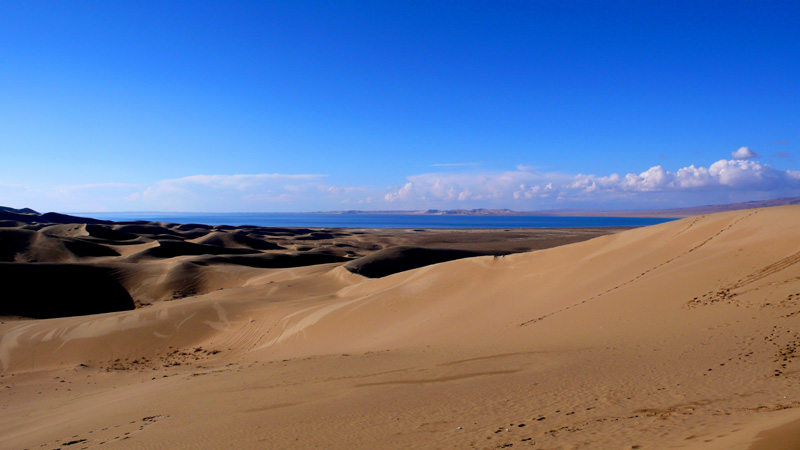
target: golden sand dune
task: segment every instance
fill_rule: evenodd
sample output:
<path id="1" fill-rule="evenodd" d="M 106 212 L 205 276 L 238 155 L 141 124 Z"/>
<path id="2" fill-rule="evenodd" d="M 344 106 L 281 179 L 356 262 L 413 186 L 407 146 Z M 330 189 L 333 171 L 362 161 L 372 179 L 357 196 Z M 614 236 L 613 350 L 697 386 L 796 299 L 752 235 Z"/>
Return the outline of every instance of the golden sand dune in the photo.
<path id="1" fill-rule="evenodd" d="M 106 314 L 38 320 L 8 321 L 0 325 L 1 401 L 0 448 L 349 448 L 798 449 L 800 422 L 800 373 L 795 365 L 800 343 L 800 211 L 799 205 L 713 214 L 599 237 L 592 240 L 530 253 L 460 259 L 370 279 L 351 272 L 341 262 L 269 269 L 238 264 L 208 263 L 209 258 L 253 258 L 249 255 L 154 256 L 161 262 L 115 263 L 128 291 L 151 280 L 163 294 L 171 283 L 204 284 L 187 298 Z M 338 236 L 320 232 L 307 240 L 357 241 L 357 235 Z M 122 230 L 126 233 L 164 235 L 163 230 Z M 275 243 L 290 249 L 297 241 Z M 192 245 L 208 246 L 195 236 Z"/>

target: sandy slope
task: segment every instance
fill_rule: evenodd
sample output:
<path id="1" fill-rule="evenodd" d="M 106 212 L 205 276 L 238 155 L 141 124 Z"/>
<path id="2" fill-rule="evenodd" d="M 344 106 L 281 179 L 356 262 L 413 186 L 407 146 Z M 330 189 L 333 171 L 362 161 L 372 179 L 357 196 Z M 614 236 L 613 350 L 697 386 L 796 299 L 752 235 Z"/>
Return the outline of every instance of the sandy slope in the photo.
<path id="1" fill-rule="evenodd" d="M 132 310 L 99 315 L 0 323 L 1 448 L 598 448 L 799 449 L 800 379 L 796 360 L 800 332 L 800 206 L 789 206 L 714 214 L 640 229 L 532 253 L 462 259 L 371 279 L 347 271 L 340 263 L 272 269 L 229 267 L 219 280 L 238 277 L 231 287 Z"/>

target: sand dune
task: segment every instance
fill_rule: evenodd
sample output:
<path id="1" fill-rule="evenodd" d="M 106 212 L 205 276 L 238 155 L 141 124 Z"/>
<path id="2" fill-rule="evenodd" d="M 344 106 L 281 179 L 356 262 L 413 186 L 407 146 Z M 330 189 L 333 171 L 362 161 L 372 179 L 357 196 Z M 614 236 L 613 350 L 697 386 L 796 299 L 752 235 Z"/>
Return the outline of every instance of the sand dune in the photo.
<path id="1" fill-rule="evenodd" d="M 281 250 L 283 247 L 263 239 L 252 237 L 242 232 L 237 231 L 232 233 L 222 232 L 212 232 L 194 240 L 195 243 L 202 244 L 219 246 L 227 248 L 244 248 L 262 250 Z"/>
<path id="2" fill-rule="evenodd" d="M 230 264 L 249 267 L 274 269 L 283 268 L 309 266 L 313 265 L 345 262 L 351 259 L 338 256 L 321 253 L 312 252 L 301 253 L 297 252 L 289 253 L 272 253 L 253 255 L 231 256 L 226 255 L 207 258 L 203 262 L 207 264 Z"/>
<path id="3" fill-rule="evenodd" d="M 468 255 L 518 252 L 560 245 L 618 231 L 620 229 L 548 230 L 363 230 L 213 226 L 208 225 L 141 222 L 115 223 L 87 219 L 85 223 L 60 223 L 55 220 L 80 220 L 84 219 L 55 213 L 42 215 L 29 210 L 13 210 L 6 208 L 0 212 L 24 216 L 25 222 L 12 221 L 0 227 L 0 262 L 94 265 L 103 269 L 95 273 L 115 273 L 113 278 L 104 277 L 98 284 L 117 280 L 139 306 L 236 287 L 246 282 L 246 276 L 254 269 L 280 269 L 323 264 L 352 262 L 363 265 L 362 258 L 384 249 L 386 259 L 408 244 L 425 248 L 435 244 L 458 252 L 473 251 Z M 405 258 L 405 270 L 453 258 Z M 54 310 L 64 315 L 76 315 L 83 309 L 62 308 L 35 314 L 30 317 L 54 317 Z M 95 282 L 89 272 L 83 271 L 79 282 L 88 286 Z M 379 255 L 368 260 L 371 267 L 378 265 L 387 266 Z M 99 306 L 91 312 L 120 310 L 117 305 Z M 0 307 L 0 314 L 11 314 L 9 309 Z M 13 298 L 14 305 L 25 300 Z M 20 269 L 26 274 L 35 269 Z"/>
<path id="4" fill-rule="evenodd" d="M 129 257 L 128 260 L 138 260 L 148 258 L 171 258 L 188 255 L 204 255 L 208 254 L 212 255 L 229 254 L 253 254 L 259 251 L 246 248 L 233 248 L 210 245 L 198 244 L 189 242 L 166 240 L 159 240 L 157 246 L 151 247 Z"/>
<path id="5" fill-rule="evenodd" d="M 88 241 L 76 239 L 68 236 L 55 236 L 24 229 L 0 229 L 0 261 L 11 262 L 61 262 L 76 261 L 80 259 L 101 256 L 119 256 L 118 252 L 111 248 Z"/>
<path id="6" fill-rule="evenodd" d="M 8 262 L 12 262 L 16 260 L 18 255 L 22 256 L 30 249 L 33 242 L 37 239 L 38 235 L 35 231 L 12 228 L 10 229 L 0 229 L 0 261 Z"/>
<path id="7" fill-rule="evenodd" d="M 0 311 L 0 315 L 8 315 L 38 318 L 46 318 L 93 314 L 134 309 L 134 302 L 128 293 L 116 280 L 113 272 L 99 267 L 74 264 L 67 265 L 51 264 L 16 264 L 0 262 L 0 286 L 3 286 L 3 300 Z"/>
<path id="8" fill-rule="evenodd" d="M 297 249 L 299 240 L 350 249 L 350 262 L 267 268 L 234 260 L 267 258 L 268 252 L 251 255 L 179 255 L 137 263 L 121 262 L 118 257 L 97 258 L 97 266 L 114 266 L 117 279 L 129 292 L 137 286 L 155 297 L 181 285 L 186 298 L 150 302 L 130 311 L 43 320 L 10 320 L 0 324 L 0 380 L 5 420 L 0 423 L 0 447 L 133 448 L 588 448 L 796 449 L 800 412 L 800 373 L 796 366 L 800 343 L 800 209 L 799 205 L 711 214 L 528 253 L 464 258 L 369 278 L 349 271 L 345 266 L 400 258 L 434 245 L 419 238 L 404 250 L 413 232 L 390 234 L 325 231 L 254 233 L 286 249 Z M 163 227 L 186 240 L 172 225 Z M 163 230 L 136 230 L 162 236 Z M 450 235 L 439 234 L 440 248 Z"/>
<path id="9" fill-rule="evenodd" d="M 350 262 L 343 266 L 349 271 L 370 278 L 379 278 L 400 272 L 453 260 L 485 255 L 485 252 L 481 252 L 466 250 L 444 249 L 433 249 L 401 246 L 384 249 Z"/>

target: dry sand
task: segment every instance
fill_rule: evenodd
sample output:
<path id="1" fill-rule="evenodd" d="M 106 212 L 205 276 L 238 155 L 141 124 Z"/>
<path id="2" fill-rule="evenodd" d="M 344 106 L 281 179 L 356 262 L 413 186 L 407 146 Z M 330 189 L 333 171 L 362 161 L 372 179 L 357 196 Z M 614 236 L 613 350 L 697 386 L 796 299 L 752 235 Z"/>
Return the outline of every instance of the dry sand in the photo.
<path id="1" fill-rule="evenodd" d="M 74 277 L 118 281 L 130 296 L 132 309 L 101 314 L 33 320 L 7 320 L 0 325 L 0 448 L 324 448 L 751 449 L 800 449 L 800 373 L 796 367 L 800 329 L 800 205 L 711 214 L 527 253 L 464 258 L 367 279 L 344 266 L 372 267 L 377 253 L 398 261 L 429 256 L 407 247 L 490 252 L 499 250 L 475 238 L 445 246 L 445 233 L 424 244 L 390 236 L 309 230 L 301 240 L 295 231 L 262 239 L 285 249 L 252 251 L 260 230 L 179 228 L 170 225 L 90 226 L 9 227 L 0 254 L 18 261 L 41 261 L 90 267 Z M 19 275 L 3 279 L 4 289 L 11 289 L 16 277 L 30 286 L 21 292 L 54 291 L 47 271 L 39 278 Z M 50 303 L 81 302 L 80 284 L 65 277 L 69 291 Z M 342 260 L 295 265 L 306 254 Z M 206 252 L 223 247 L 243 250 L 237 254 Z M 4 295 L 4 304 L 25 300 Z M 103 290 L 90 304 L 102 304 Z"/>

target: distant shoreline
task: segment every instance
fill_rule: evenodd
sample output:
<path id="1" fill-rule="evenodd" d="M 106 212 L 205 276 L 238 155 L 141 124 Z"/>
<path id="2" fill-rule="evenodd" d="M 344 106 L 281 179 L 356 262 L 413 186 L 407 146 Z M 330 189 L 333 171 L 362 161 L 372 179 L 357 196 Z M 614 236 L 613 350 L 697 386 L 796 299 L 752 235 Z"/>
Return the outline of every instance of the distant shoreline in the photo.
<path id="1" fill-rule="evenodd" d="M 792 197 L 758 201 L 741 202 L 737 203 L 679 208 L 639 210 L 594 210 L 572 209 L 529 211 L 516 211 L 508 209 L 460 209 L 440 210 L 436 209 L 420 210 L 388 210 L 384 211 L 354 210 L 299 212 L 205 212 L 143 211 L 91 212 L 71 212 L 68 214 L 84 216 L 121 214 L 164 215 L 178 214 L 183 215 L 215 215 L 234 214 L 238 215 L 273 214 L 345 215 L 404 215 L 427 216 L 513 216 L 536 217 L 600 217 L 676 219 L 719 212 L 796 204 L 800 204 L 800 197 Z"/>

